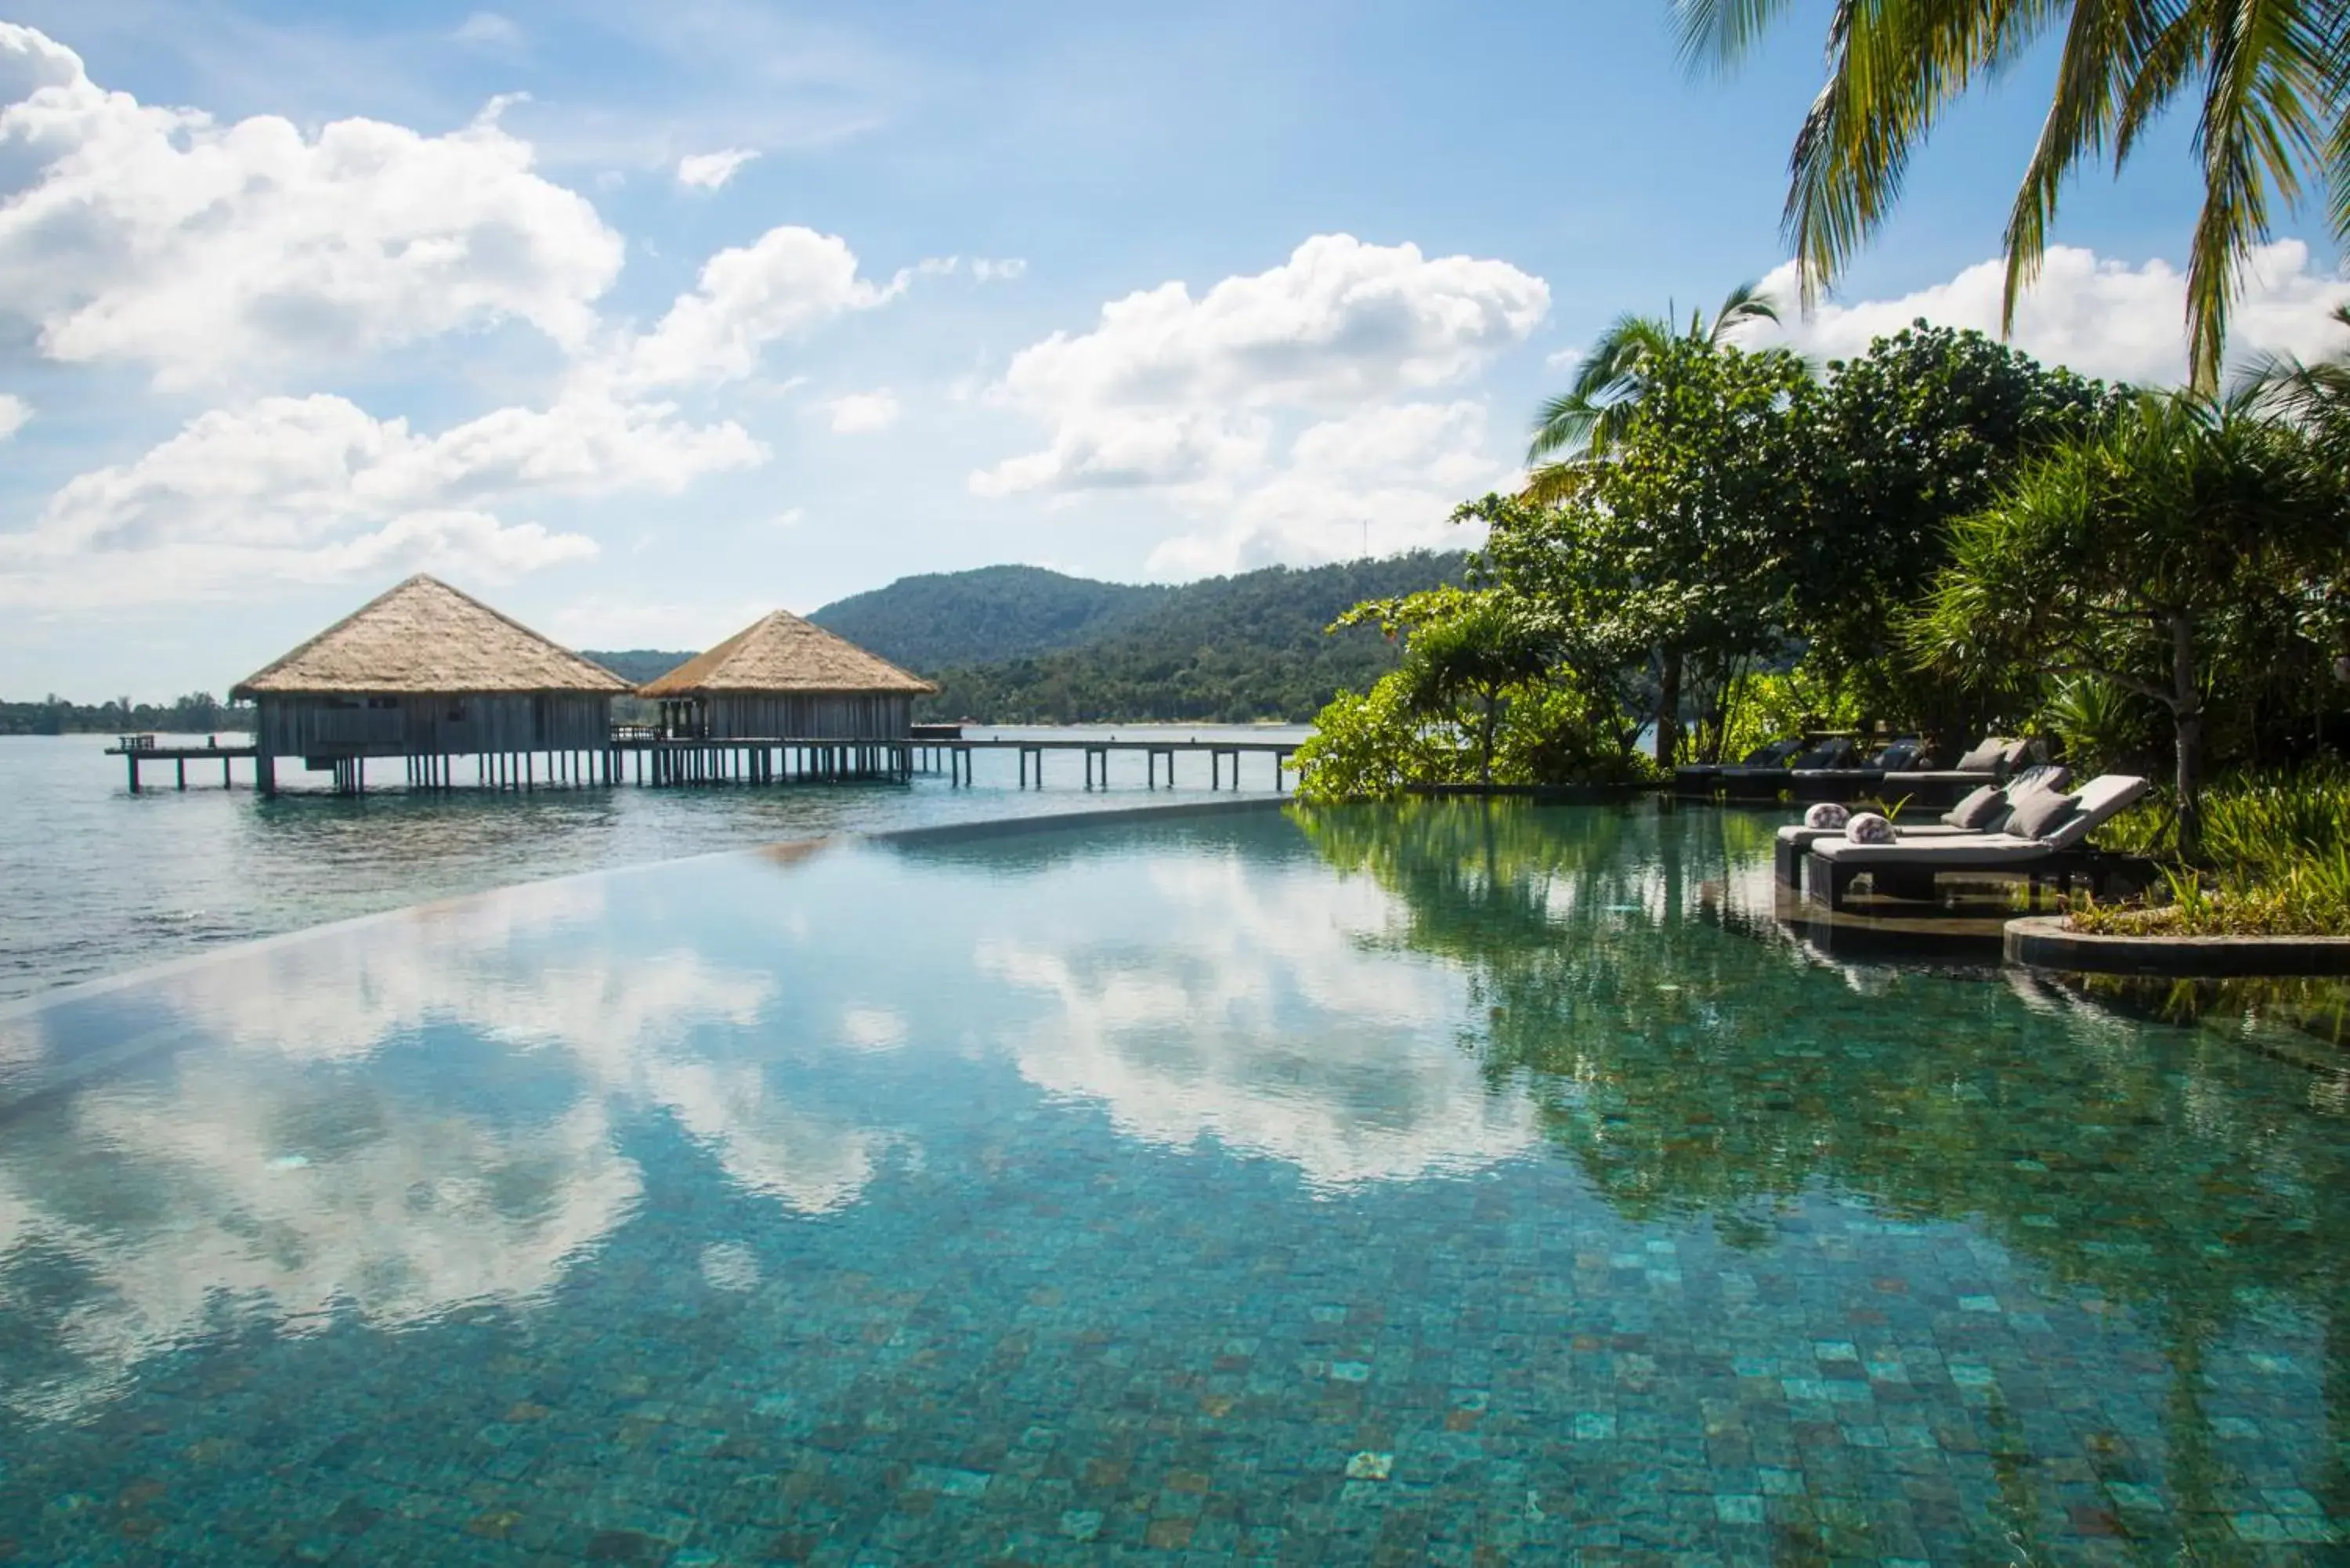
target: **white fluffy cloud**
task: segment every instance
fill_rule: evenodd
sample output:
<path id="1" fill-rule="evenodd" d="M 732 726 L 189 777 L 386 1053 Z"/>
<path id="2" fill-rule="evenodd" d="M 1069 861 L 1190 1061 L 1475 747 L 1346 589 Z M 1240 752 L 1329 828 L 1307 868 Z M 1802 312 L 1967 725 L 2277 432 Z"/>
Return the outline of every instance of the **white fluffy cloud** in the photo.
<path id="1" fill-rule="evenodd" d="M 639 385 L 663 385 L 741 379 L 754 372 L 766 346 L 832 317 L 883 305 L 904 291 L 910 273 L 879 286 L 859 275 L 858 260 L 844 240 L 800 226 L 771 228 L 750 246 L 722 250 L 702 267 L 695 290 L 680 297 L 653 330 L 632 342 L 620 369 L 622 381 Z"/>
<path id="2" fill-rule="evenodd" d="M 683 420 L 666 389 L 712 386 L 752 375 L 768 347 L 835 316 L 886 303 L 933 263 L 873 283 L 842 239 L 788 225 L 710 257 L 696 282 L 648 332 L 619 328 L 596 308 L 621 266 L 622 244 L 585 198 L 533 172 L 531 148 L 499 128 L 496 103 L 472 125 L 441 137 L 356 119 L 307 133 L 272 117 L 220 125 L 200 110 L 149 106 L 91 82 L 78 55 L 29 28 L 0 24 L 0 332 L 11 316 L 29 325 L 38 353 L 56 361 L 140 364 L 164 390 L 239 389 L 142 454 L 84 473 L 56 493 L 27 527 L 0 534 L 0 602 L 56 606 L 203 597 L 231 582 L 329 579 L 425 566 L 492 580 L 595 554 L 592 539 L 512 515 L 549 499 L 634 490 L 674 493 L 705 473 L 764 462 L 765 450 L 734 421 Z M 347 376 L 382 350 L 509 319 L 528 321 L 564 352 L 564 366 L 541 405 L 506 407 L 430 434 L 336 395 L 264 395 L 315 370 Z M 739 149 L 685 160 L 680 179 L 715 187 L 754 154 Z M 479 12 L 455 31 L 456 42 L 511 46 L 520 35 L 496 14 Z M 837 414 L 853 428 L 878 428 L 893 407 L 882 392 Z M 25 423 L 30 405 L 0 393 L 0 441 Z"/>
<path id="3" fill-rule="evenodd" d="M 2054 246 L 2033 288 L 2020 300 L 2011 342 L 2036 358 L 2090 375 L 2154 386 L 2179 384 L 2186 379 L 2184 275 L 2158 258 L 2136 266 L 2078 247 Z M 2291 239 L 2263 246 L 2254 254 L 2231 317 L 2230 357 L 2284 350 L 2313 358 L 2345 346 L 2344 334 L 2325 318 L 2334 306 L 2350 300 L 2350 281 L 2315 265 L 2305 244 Z M 1950 280 L 1896 298 L 1854 302 L 1826 301 L 1807 319 L 1789 309 L 1783 332 L 1769 334 L 1820 358 L 1845 358 L 1865 352 L 1869 343 L 1924 317 L 1939 325 L 1999 333 L 2004 264 L 1991 259 L 1966 268 Z M 1784 302 L 1796 298 L 1796 272 L 1792 262 L 1768 275 L 1762 286 Z"/>
<path id="4" fill-rule="evenodd" d="M 851 393 L 831 400 L 826 406 L 830 413 L 830 428 L 834 432 L 847 434 L 868 433 L 883 430 L 895 422 L 900 412 L 899 401 L 888 388 L 868 392 Z"/>
<path id="5" fill-rule="evenodd" d="M 1204 532 L 1168 541 L 1153 558 L 1154 569 L 1173 573 L 1226 569 L 1276 559 L 1333 559 L 1357 553 L 1368 520 L 1378 549 L 1436 542 L 1462 489 L 1507 472 L 1485 453 L 1483 411 L 1476 405 L 1413 396 L 1464 381 L 1532 333 L 1549 309 L 1544 282 L 1499 260 L 1424 257 L 1416 245 L 1378 246 L 1344 234 L 1312 237 L 1270 271 L 1223 279 L 1196 299 L 1180 281 L 1107 303 L 1091 332 L 1056 334 L 1018 353 L 988 398 L 1047 423 L 1049 444 L 972 474 L 970 488 L 984 496 L 1152 487 L 1217 519 Z"/>
<path id="6" fill-rule="evenodd" d="M 0 24 L 0 309 L 34 324 L 41 353 L 58 361 L 143 363 L 165 387 L 244 379 L 277 367 L 360 354 L 470 326 L 519 317 L 566 347 L 584 344 L 596 323 L 593 304 L 618 275 L 624 247 L 584 198 L 534 173 L 529 146 L 499 129 L 494 108 L 467 128 L 438 137 L 365 119 L 332 121 L 310 136 L 287 120 L 264 115 L 224 126 L 194 109 L 151 106 L 92 83 L 74 52 L 26 27 Z"/>
<path id="7" fill-rule="evenodd" d="M 1314 562 L 1391 554 L 1429 545 L 1470 545 L 1480 541 L 1450 527 L 1447 519 L 1460 500 L 1508 485 L 1515 467 L 1488 452 L 1486 408 L 1479 402 L 1375 404 L 1357 413 L 1309 426 L 1295 438 L 1281 468 L 1239 495 L 1215 524 L 1165 540 L 1150 556 L 1147 568 L 1157 576 L 1178 578 L 1243 570 L 1276 563 Z"/>
<path id="8" fill-rule="evenodd" d="M 94 592 L 115 600 L 192 597 L 234 581 L 328 580 L 404 566 L 456 570 L 490 581 L 597 554 L 593 540 L 529 522 L 507 524 L 488 508 L 513 495 L 598 494 L 628 488 L 676 492 L 704 472 L 758 462 L 764 452 L 738 425 L 686 425 L 664 404 L 628 404 L 584 394 L 540 410 L 504 409 L 432 436 L 413 432 L 403 420 L 379 420 L 341 397 L 266 398 L 239 410 L 207 412 L 135 461 L 81 474 L 57 493 L 32 531 L 0 536 L 0 600 L 53 605 Z M 108 564 L 102 580 L 78 590 L 93 559 Z"/>
<path id="9" fill-rule="evenodd" d="M 687 155 L 681 159 L 675 174 L 679 182 L 691 187 L 714 190 L 724 186 L 741 168 L 758 156 L 756 150 L 736 148 L 702 154 Z"/>
<path id="10" fill-rule="evenodd" d="M 1545 284 L 1505 263 L 1459 256 L 1427 260 L 1414 244 L 1379 247 L 1340 234 L 1307 239 L 1284 264 L 1257 275 L 1224 278 L 1196 300 L 1180 280 L 1104 305 L 1096 329 L 1076 337 L 1062 331 L 1019 352 L 991 397 L 1051 423 L 1051 445 L 972 476 L 979 493 L 1184 483 L 1252 458 L 1263 448 L 1261 412 L 1282 408 L 1334 411 L 1461 379 L 1523 339 L 1548 311 Z"/>

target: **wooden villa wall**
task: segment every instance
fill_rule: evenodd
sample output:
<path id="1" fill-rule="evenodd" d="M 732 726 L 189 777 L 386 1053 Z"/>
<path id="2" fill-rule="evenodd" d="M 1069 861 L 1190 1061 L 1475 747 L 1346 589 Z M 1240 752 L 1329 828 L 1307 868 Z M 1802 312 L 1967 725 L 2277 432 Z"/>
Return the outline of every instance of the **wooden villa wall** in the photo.
<path id="1" fill-rule="evenodd" d="M 902 740 L 910 736 L 912 697 L 903 694 L 806 694 L 716 693 L 705 699 L 708 733 L 712 739 Z"/>
<path id="2" fill-rule="evenodd" d="M 257 705 L 257 742 L 264 753 L 281 756 L 371 756 L 494 753 L 600 750 L 609 743 L 611 698 L 601 694 L 559 693 L 412 696 L 260 695 Z"/>

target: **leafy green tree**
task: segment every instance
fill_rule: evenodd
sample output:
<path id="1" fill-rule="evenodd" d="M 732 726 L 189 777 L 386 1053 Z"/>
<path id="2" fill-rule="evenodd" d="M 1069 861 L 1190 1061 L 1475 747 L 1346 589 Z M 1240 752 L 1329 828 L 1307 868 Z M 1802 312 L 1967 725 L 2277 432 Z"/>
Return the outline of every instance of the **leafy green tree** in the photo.
<path id="1" fill-rule="evenodd" d="M 1576 465 L 1606 457 L 1620 444 L 1629 415 L 1653 386 L 1655 371 L 1679 349 L 1696 344 L 1711 349 L 1728 347 L 1729 335 L 1743 325 L 1778 319 L 1775 305 L 1751 282 L 1732 289 L 1710 322 L 1694 312 L 1685 330 L 1678 327 L 1670 308 L 1664 317 L 1620 315 L 1578 362 L 1569 389 L 1543 405 L 1526 458 L 1533 468 L 1526 494 L 1534 501 L 1556 501 Z"/>
<path id="2" fill-rule="evenodd" d="M 2329 183 L 2328 213 L 2337 238 L 2350 242 L 2350 4 L 2338 0 L 2097 0 L 2017 5 L 1997 0 L 1931 5 L 1888 2 L 1834 6 L 1827 42 L 1828 73 L 1794 144 L 1784 225 L 1804 273 L 1804 301 L 1840 271 L 1897 204 L 1910 158 L 1947 109 L 1977 85 L 1993 79 L 2046 35 L 2062 33 L 2054 95 L 2006 223 L 2005 326 L 2041 263 L 2062 190 L 2072 174 L 2110 151 L 2117 172 L 2163 111 L 2184 99 L 2197 110 L 2193 150 L 2201 165 L 2204 198 L 2192 232 L 2186 285 L 2190 382 L 2207 393 L 2218 386 L 2231 298 L 2252 249 L 2271 236 L 2275 208 L 2298 202 L 2304 174 L 2321 171 Z M 1787 8 L 1790 0 L 1674 0 L 1682 53 L 1691 63 L 1734 64 Z"/>
<path id="3" fill-rule="evenodd" d="M 1448 587 L 1390 600 L 1366 602 L 1341 617 L 1333 628 L 1375 624 L 1390 639 L 1402 638 L 1406 653 L 1398 672 L 1408 711 L 1419 718 L 1449 722 L 1466 711 L 1475 743 L 1479 781 L 1492 784 L 1496 735 L 1507 704 L 1516 691 L 1542 678 L 1551 665 L 1557 639 L 1551 623 L 1533 603 L 1502 588 L 1476 591 Z"/>
<path id="4" fill-rule="evenodd" d="M 1800 434 L 1818 389 L 1802 360 L 1782 351 L 1751 353 L 1705 341 L 1682 338 L 1649 363 L 1648 390 L 1627 409 L 1611 461 L 1596 465 L 1565 504 L 1583 512 L 1576 526 L 1587 547 L 1609 555 L 1626 589 L 1619 614 L 1627 625 L 1643 628 L 1657 655 L 1657 762 L 1669 767 L 1679 748 L 1685 689 L 1701 711 L 1718 711 L 1723 694 L 1747 667 L 1784 655 L 1794 524 L 1802 516 L 1804 491 Z M 1709 726 L 1709 746 L 1719 746 L 1719 722 Z"/>
<path id="5" fill-rule="evenodd" d="M 1801 441 L 1807 489 L 1793 573 L 1802 587 L 1790 604 L 1790 629 L 1804 640 L 1808 665 L 1846 685 L 1871 712 L 1897 714 L 1953 742 L 2003 707 L 2025 707 L 2036 693 L 2002 680 L 1996 690 L 1952 685 L 1945 673 L 1922 671 L 1900 650 L 1892 625 L 1901 610 L 1922 597 L 1936 571 L 1949 562 L 1951 523 L 1987 505 L 2030 456 L 2094 427 L 2124 396 L 2099 382 L 2042 365 L 1981 333 L 1934 327 L 1920 320 L 1850 360 L 1830 362 Z"/>
<path id="6" fill-rule="evenodd" d="M 2230 673 L 2228 653 L 2258 645 L 2294 586 L 2312 574 L 2339 573 L 2350 524 L 2338 472 L 2313 460 L 2309 444 L 2293 427 L 2259 416 L 2246 401 L 2144 394 L 2099 431 L 2064 444 L 2026 468 L 1990 506 L 1957 524 L 1950 564 L 1939 574 L 1912 629 L 1918 649 L 1941 667 L 1961 672 L 1996 663 L 2099 680 L 2159 705 L 2172 723 L 2179 852 L 2198 855 L 2207 719 L 2213 681 Z"/>

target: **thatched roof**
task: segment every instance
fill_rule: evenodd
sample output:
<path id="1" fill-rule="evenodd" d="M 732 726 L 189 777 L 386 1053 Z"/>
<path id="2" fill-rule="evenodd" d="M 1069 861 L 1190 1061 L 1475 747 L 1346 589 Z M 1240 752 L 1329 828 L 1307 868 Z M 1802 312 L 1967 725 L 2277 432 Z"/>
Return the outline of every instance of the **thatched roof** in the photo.
<path id="1" fill-rule="evenodd" d="M 936 691 L 935 686 L 796 616 L 779 609 L 659 679 L 638 689 L 639 696 L 653 698 L 736 692 L 794 693 L 922 693 Z"/>
<path id="2" fill-rule="evenodd" d="M 629 690 L 628 682 L 435 578 L 419 574 L 404 581 L 237 685 L 233 697 L 289 693 L 437 694 L 556 692 L 620 695 Z"/>

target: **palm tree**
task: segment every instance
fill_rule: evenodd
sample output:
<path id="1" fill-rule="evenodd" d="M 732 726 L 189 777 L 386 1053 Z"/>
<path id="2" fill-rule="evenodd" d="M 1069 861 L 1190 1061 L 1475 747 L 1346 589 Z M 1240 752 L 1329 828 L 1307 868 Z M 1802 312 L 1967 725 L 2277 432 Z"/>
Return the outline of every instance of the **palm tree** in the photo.
<path id="1" fill-rule="evenodd" d="M 1696 344 L 1710 353 L 1726 348 L 1730 333 L 1747 323 L 1779 320 L 1773 301 L 1752 282 L 1733 287 L 1710 322 L 1693 311 L 1685 331 L 1677 325 L 1672 306 L 1663 317 L 1627 314 L 1617 318 L 1584 358 L 1568 389 L 1543 405 L 1526 458 L 1532 467 L 1521 500 L 1542 506 L 1562 503 L 1576 491 L 1591 464 L 1605 461 L 1621 446 L 1633 416 L 1676 349 Z M 1680 742 L 1681 650 L 1669 644 L 1655 650 L 1658 688 L 1656 756 L 1659 765 L 1671 766 Z M 1773 348 L 1764 353 L 1794 358 L 1788 349 Z"/>
<path id="2" fill-rule="evenodd" d="M 1651 369 L 1678 342 L 1700 342 L 1720 348 L 1733 329 L 1754 321 L 1778 322 L 1775 304 L 1752 282 L 1732 289 L 1709 325 L 1693 311 L 1685 334 L 1677 326 L 1670 306 L 1666 317 L 1619 315 L 1579 363 L 1571 387 L 1542 406 L 1527 456 L 1531 470 L 1523 499 L 1546 504 L 1563 498 L 1579 463 L 1607 455 L 1619 444 L 1629 415 L 1648 387 Z"/>
<path id="3" fill-rule="evenodd" d="M 2017 298 L 2037 274 L 2062 187 L 2074 171 L 2109 151 L 2117 171 L 2160 114 L 2183 98 L 2198 111 L 2193 147 L 2202 167 L 2205 197 L 2191 236 L 2186 289 L 2190 383 L 2199 392 L 2216 389 L 2238 276 L 2254 247 L 2271 236 L 2272 205 L 2298 203 L 2303 173 L 2322 170 L 2328 183 L 2327 211 L 2337 237 L 2350 244 L 2350 0 L 1837 0 L 1827 36 L 1828 73 L 1793 147 L 1784 223 L 1802 274 L 1806 307 L 1891 212 L 1911 157 L 1942 111 L 1979 82 L 1995 78 L 2046 34 L 2062 30 L 2055 92 L 2006 223 L 2003 327 L 2012 327 Z M 1681 51 L 1690 64 L 1733 65 L 1787 7 L 1789 0 L 1673 0 Z"/>

